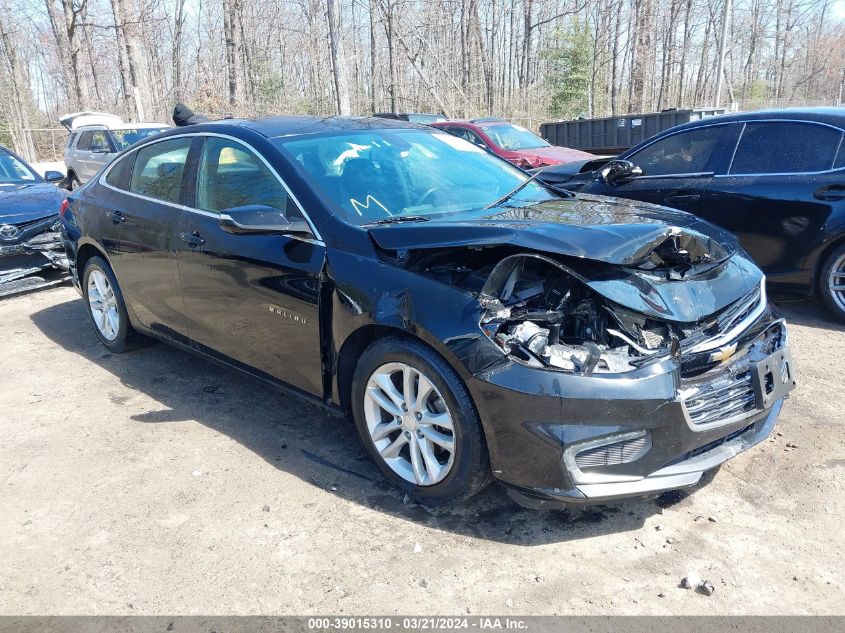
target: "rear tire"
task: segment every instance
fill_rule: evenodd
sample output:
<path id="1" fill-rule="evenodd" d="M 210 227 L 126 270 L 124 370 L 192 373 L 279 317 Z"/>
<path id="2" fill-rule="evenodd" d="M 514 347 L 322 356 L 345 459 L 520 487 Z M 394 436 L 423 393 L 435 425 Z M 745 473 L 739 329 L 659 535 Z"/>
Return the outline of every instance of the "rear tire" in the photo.
<path id="1" fill-rule="evenodd" d="M 835 247 L 823 264 L 819 281 L 820 293 L 831 312 L 841 321 L 845 321 L 845 242 Z"/>
<path id="2" fill-rule="evenodd" d="M 129 320 L 124 300 L 118 283 L 108 263 L 101 257 L 93 256 L 86 263 L 82 278 L 82 288 L 88 316 L 101 343 L 112 352 L 119 353 L 133 349 L 145 342 L 145 338 L 133 329 Z"/>
<path id="3" fill-rule="evenodd" d="M 454 505 L 471 498 L 491 482 L 489 455 L 479 420 L 470 396 L 459 377 L 447 362 L 434 351 L 420 342 L 396 337 L 389 337 L 377 341 L 364 351 L 355 370 L 351 391 L 353 417 L 363 444 L 371 458 L 390 481 L 419 503 L 430 506 Z"/>

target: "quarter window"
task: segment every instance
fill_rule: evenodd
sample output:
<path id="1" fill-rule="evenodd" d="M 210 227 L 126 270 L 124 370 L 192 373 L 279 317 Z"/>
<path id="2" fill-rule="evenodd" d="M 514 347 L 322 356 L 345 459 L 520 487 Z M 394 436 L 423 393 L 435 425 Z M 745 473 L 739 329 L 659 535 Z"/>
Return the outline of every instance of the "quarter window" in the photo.
<path id="1" fill-rule="evenodd" d="M 808 123 L 794 122 L 755 122 L 746 124 L 739 142 L 729 173 L 734 174 L 760 174 L 816 172 L 832 169 L 842 136 L 842 132 L 830 127 Z"/>
<path id="2" fill-rule="evenodd" d="M 197 181 L 197 207 L 203 210 L 219 213 L 227 209 L 253 205 L 265 205 L 286 213 L 288 196 L 286 191 L 274 173 L 253 153 L 243 146 L 228 139 L 210 137 L 206 139 L 199 165 Z"/>
<path id="3" fill-rule="evenodd" d="M 127 190 L 130 185 L 130 181 L 132 174 L 132 169 L 137 152 L 129 155 L 118 160 L 114 166 L 109 169 L 105 179 L 106 183 L 113 187 L 123 190 Z"/>
<path id="4" fill-rule="evenodd" d="M 706 126 L 670 135 L 649 145 L 629 158 L 640 167 L 646 176 L 691 174 L 711 171 L 710 167 L 724 130 L 724 126 Z"/>
<path id="5" fill-rule="evenodd" d="M 136 193 L 172 203 L 179 203 L 182 177 L 192 138 L 178 138 L 154 143 L 138 150 L 136 156 L 130 184 L 130 191 Z"/>

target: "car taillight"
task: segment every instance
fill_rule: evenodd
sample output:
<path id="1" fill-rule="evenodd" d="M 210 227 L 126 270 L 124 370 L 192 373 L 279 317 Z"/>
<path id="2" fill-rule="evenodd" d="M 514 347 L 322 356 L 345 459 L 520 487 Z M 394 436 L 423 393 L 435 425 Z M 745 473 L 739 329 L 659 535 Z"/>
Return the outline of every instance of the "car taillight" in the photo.
<path id="1" fill-rule="evenodd" d="M 61 218 L 64 218 L 65 214 L 69 207 L 69 201 L 65 198 L 60 205 L 59 214 Z"/>

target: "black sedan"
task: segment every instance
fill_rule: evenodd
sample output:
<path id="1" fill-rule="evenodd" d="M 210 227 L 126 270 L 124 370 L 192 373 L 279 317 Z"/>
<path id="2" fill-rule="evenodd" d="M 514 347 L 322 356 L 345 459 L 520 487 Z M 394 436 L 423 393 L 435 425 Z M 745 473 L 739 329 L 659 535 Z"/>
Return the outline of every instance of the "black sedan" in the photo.
<path id="1" fill-rule="evenodd" d="M 50 182 L 39 175 L 21 158 L 4 147 L 0 147 L 0 298 L 63 281 L 55 274 L 46 277 L 38 275 L 43 271 L 63 270 L 68 267 L 59 231 L 59 209 L 66 195 L 53 184 L 65 177 L 59 172 L 46 172 Z"/>
<path id="2" fill-rule="evenodd" d="M 770 432 L 793 382 L 785 325 L 768 306 L 762 274 L 726 231 L 686 213 L 552 190 L 472 144 L 438 130 L 382 119 L 292 117 L 210 123 L 174 130 L 126 151 L 95 179 L 72 194 L 62 220 L 68 256 L 96 334 L 115 353 L 151 336 L 242 370 L 351 415 L 369 454 L 389 479 L 415 499 L 431 505 L 466 500 L 494 478 L 505 484 L 513 498 L 529 506 L 600 501 L 695 485 L 727 459 L 763 440 Z"/>
<path id="3" fill-rule="evenodd" d="M 786 109 L 743 113 L 708 118 L 672 128 L 649 139 L 604 166 L 582 163 L 548 168 L 538 177 L 548 183 L 587 193 L 622 197 L 666 205 L 696 214 L 735 233 L 745 249 L 766 274 L 772 290 L 820 294 L 835 315 L 845 321 L 845 118 L 845 108 Z"/>

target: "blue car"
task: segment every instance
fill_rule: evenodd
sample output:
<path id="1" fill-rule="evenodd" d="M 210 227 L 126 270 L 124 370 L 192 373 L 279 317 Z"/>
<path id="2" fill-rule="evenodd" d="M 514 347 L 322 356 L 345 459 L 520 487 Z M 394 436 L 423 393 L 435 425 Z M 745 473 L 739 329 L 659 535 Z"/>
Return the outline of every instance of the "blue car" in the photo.
<path id="1" fill-rule="evenodd" d="M 65 199 L 64 192 L 53 183 L 63 180 L 62 173 L 47 171 L 44 179 L 20 157 L 0 145 L 0 297 L 59 283 L 64 279 L 55 275 L 42 276 L 37 274 L 43 271 L 67 270 L 67 261 L 62 244 L 59 229 L 59 210 Z"/>

